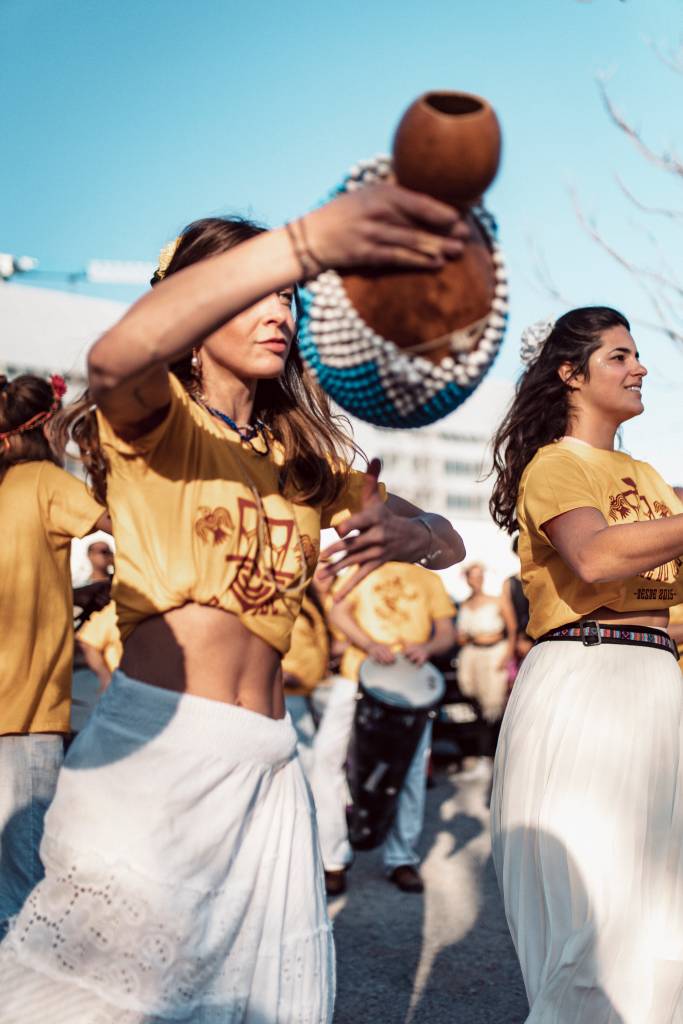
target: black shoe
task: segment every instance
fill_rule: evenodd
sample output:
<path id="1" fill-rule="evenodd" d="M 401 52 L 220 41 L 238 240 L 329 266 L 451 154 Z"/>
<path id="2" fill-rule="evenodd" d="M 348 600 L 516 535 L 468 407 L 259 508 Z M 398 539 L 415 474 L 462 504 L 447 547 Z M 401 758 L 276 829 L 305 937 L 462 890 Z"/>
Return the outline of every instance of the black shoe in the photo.
<path id="1" fill-rule="evenodd" d="M 327 896 L 338 896 L 346 892 L 346 869 L 340 869 L 342 870 L 324 871 L 325 881 L 325 888 Z"/>
<path id="2" fill-rule="evenodd" d="M 393 870 L 389 876 L 389 880 L 404 892 L 421 893 L 424 891 L 424 885 L 421 877 L 416 868 L 412 865 L 400 865 Z"/>

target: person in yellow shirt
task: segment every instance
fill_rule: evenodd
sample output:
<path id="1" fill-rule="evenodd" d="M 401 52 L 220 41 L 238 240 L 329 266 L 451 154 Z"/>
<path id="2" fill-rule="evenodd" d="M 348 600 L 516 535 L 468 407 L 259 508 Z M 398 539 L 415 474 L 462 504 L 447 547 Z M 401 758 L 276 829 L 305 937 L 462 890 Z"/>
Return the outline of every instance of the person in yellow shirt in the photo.
<path id="1" fill-rule="evenodd" d="M 342 658 L 339 676 L 335 679 L 314 744 L 312 783 L 318 815 L 321 845 L 328 895 L 337 895 L 345 890 L 346 872 L 352 858 L 346 823 L 347 790 L 344 769 L 353 722 L 360 666 L 367 657 L 390 666 L 399 651 L 417 665 L 451 649 L 455 643 L 455 607 L 438 576 L 421 566 L 389 561 L 371 573 L 357 585 L 346 599 L 330 608 L 330 623 L 348 637 L 349 645 Z M 395 822 L 383 847 L 383 860 L 389 878 L 403 891 L 420 892 L 423 887 L 417 867 L 420 860 L 415 848 L 422 830 L 426 788 L 426 765 L 431 743 L 431 719 L 426 725 L 400 794 Z"/>
<path id="2" fill-rule="evenodd" d="M 307 775 L 310 769 L 315 726 L 310 702 L 312 694 L 328 675 L 330 651 L 330 642 L 324 612 L 315 589 L 315 582 L 311 581 L 302 602 L 302 606 L 293 627 L 290 648 L 282 661 L 282 668 L 285 697 L 285 704 L 297 732 L 299 756 Z"/>
<path id="3" fill-rule="evenodd" d="M 44 817 L 56 788 L 58 773 L 62 762 L 64 737 L 69 731 L 71 672 L 73 650 L 72 595 L 69 559 L 71 541 L 109 523 L 103 508 L 91 497 L 84 484 L 62 469 L 44 432 L 60 406 L 65 384 L 56 376 L 49 381 L 33 375 L 22 375 L 11 380 L 0 374 L 0 517 L 4 530 L 0 547 L 0 622 L 2 626 L 2 670 L 0 674 L 0 937 L 43 873 L 39 852 Z"/>
<path id="4" fill-rule="evenodd" d="M 152 288 L 89 351 L 89 392 L 64 425 L 79 444 L 96 492 L 106 494 L 114 525 L 116 568 L 112 589 L 124 651 L 120 668 L 68 752 L 44 833 L 49 866 L 0 948 L 3 1011 L 18 1024 L 36 1020 L 36 1007 L 49 998 L 51 1024 L 127 1015 L 199 1022 L 220 1012 L 235 1023 L 332 1019 L 334 994 L 334 954 L 310 792 L 296 753 L 296 732 L 285 714 L 281 667 L 303 596 L 318 561 L 321 528 L 340 523 L 342 565 L 425 558 L 439 568 L 464 557 L 462 541 L 447 520 L 385 494 L 374 473 L 351 471 L 352 448 L 315 379 L 305 370 L 296 343 L 296 282 L 328 268 L 377 263 L 435 267 L 462 251 L 457 214 L 439 203 L 392 186 L 342 196 L 284 228 L 268 231 L 240 218 L 210 218 L 190 224 L 162 255 Z"/>
<path id="5" fill-rule="evenodd" d="M 116 607 L 114 601 L 109 601 L 104 607 L 93 612 L 76 633 L 76 641 L 86 667 L 74 670 L 72 693 L 71 730 L 75 734 L 81 731 L 93 710 L 101 694 L 111 682 L 112 674 L 119 666 L 123 652 L 116 616 Z"/>
<path id="6" fill-rule="evenodd" d="M 642 413 L 646 372 L 625 316 L 607 307 L 586 307 L 525 331 L 523 353 L 526 365 L 510 409 L 494 439 L 495 484 L 490 507 L 495 521 L 512 533 L 518 524 L 521 577 L 531 610 L 527 631 L 535 642 L 520 669 L 504 716 L 495 763 L 491 806 L 493 857 L 530 1004 L 530 1020 L 675 1024 L 683 1018 L 683 692 L 676 648 L 667 631 L 670 609 L 683 601 L 683 501 L 653 467 L 614 447 L 620 425 Z"/>

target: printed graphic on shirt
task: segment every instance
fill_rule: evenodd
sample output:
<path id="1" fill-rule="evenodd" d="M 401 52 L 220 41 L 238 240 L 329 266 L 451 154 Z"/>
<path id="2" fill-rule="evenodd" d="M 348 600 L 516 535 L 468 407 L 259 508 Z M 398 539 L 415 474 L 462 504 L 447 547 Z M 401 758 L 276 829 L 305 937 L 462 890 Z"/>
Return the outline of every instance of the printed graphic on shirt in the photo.
<path id="1" fill-rule="evenodd" d="M 399 622 L 409 622 L 411 617 L 411 604 L 419 599 L 419 592 L 413 587 L 406 586 L 405 582 L 397 575 L 378 582 L 373 587 L 373 592 L 378 600 L 375 609 L 376 618 L 395 624 Z"/>
<path id="2" fill-rule="evenodd" d="M 216 546 L 221 544 L 230 537 L 234 529 L 232 519 L 227 509 L 223 507 L 218 507 L 213 510 L 203 505 L 198 510 L 199 517 L 195 523 L 195 531 L 202 541 L 207 542 L 211 541 Z"/>
<path id="3" fill-rule="evenodd" d="M 646 495 L 640 493 L 636 481 L 629 477 L 623 477 L 622 482 L 628 486 L 626 490 L 610 496 L 609 518 L 615 522 L 625 522 L 629 520 L 653 520 L 670 517 L 672 512 L 669 506 L 657 498 L 651 502 Z M 660 566 L 640 574 L 640 577 L 660 584 L 675 583 L 683 561 L 678 557 Z M 636 595 L 640 600 L 667 600 L 673 598 L 673 592 L 663 592 L 659 596 L 657 588 L 638 588 Z"/>
<path id="4" fill-rule="evenodd" d="M 293 519 L 264 516 L 256 502 L 240 496 L 237 500 L 238 508 L 237 538 L 233 553 L 226 555 L 226 563 L 238 563 L 237 574 L 231 588 L 244 612 L 273 611 L 266 607 L 273 599 L 289 589 L 293 581 L 302 579 L 302 571 L 298 570 L 296 552 L 300 545 L 298 530 Z"/>

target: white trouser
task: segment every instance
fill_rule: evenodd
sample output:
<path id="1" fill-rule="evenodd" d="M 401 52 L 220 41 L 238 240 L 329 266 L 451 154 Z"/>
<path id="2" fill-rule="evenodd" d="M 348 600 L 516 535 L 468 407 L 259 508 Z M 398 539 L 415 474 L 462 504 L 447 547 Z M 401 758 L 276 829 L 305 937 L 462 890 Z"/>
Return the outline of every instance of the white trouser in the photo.
<path id="1" fill-rule="evenodd" d="M 314 741 L 311 780 L 316 806 L 323 864 L 326 870 L 340 870 L 352 863 L 353 855 L 347 834 L 346 807 L 349 801 L 345 767 L 356 703 L 357 683 L 338 675 L 331 686 L 327 706 Z M 432 724 L 430 719 L 424 730 L 399 796 L 396 818 L 383 847 L 383 862 L 388 871 L 400 865 L 420 863 L 416 848 L 422 829 L 425 803 L 427 761 L 430 753 Z"/>

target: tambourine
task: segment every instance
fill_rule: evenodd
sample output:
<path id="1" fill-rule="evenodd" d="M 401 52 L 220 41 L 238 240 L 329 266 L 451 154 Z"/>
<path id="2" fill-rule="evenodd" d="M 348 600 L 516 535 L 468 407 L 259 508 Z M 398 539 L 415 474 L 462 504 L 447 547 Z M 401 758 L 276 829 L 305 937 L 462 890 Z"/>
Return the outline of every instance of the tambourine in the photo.
<path id="1" fill-rule="evenodd" d="M 371 271 L 341 274 L 329 269 L 307 284 L 303 292 L 303 314 L 298 328 L 301 355 L 330 397 L 350 414 L 382 427 L 413 428 L 433 423 L 455 410 L 477 387 L 495 359 L 503 339 L 508 316 L 508 285 L 504 259 L 498 244 L 496 223 L 480 199 L 495 176 L 500 158 L 500 131 L 495 113 L 485 99 L 461 93 L 428 93 L 410 106 L 398 126 L 391 156 L 379 156 L 356 164 L 333 194 L 351 191 L 382 180 L 393 180 L 457 206 L 468 222 L 470 234 L 463 256 L 438 271 Z"/>

